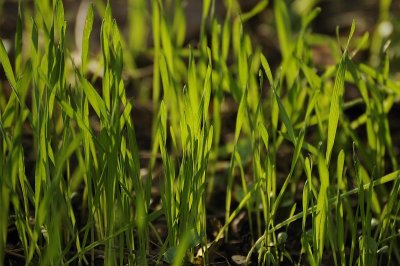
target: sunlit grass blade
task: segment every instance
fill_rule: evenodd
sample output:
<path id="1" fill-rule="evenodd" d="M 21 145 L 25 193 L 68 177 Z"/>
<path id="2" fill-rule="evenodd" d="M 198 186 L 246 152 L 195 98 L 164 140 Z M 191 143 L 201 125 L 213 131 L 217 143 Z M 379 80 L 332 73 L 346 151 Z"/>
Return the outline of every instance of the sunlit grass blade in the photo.
<path id="1" fill-rule="evenodd" d="M 84 78 L 82 78 L 81 81 L 86 95 L 91 105 L 95 111 L 99 118 L 107 118 L 108 114 L 105 102 L 104 101 L 94 88 L 91 83 L 90 83 Z"/>
<path id="2" fill-rule="evenodd" d="M 327 163 L 329 164 L 337 130 L 338 125 L 339 117 L 341 113 L 343 99 L 344 89 L 345 74 L 346 74 L 348 55 L 348 51 L 347 51 L 349 43 L 355 30 L 355 22 L 353 21 L 347 44 L 337 70 L 335 81 L 332 94 L 329 114 L 327 143 L 326 158 Z"/>
<path id="3" fill-rule="evenodd" d="M 147 32 L 147 28 L 146 21 L 147 17 L 146 1 L 142 0 L 128 0 L 128 8 L 130 16 L 128 17 L 129 23 L 129 40 L 128 38 L 130 48 L 132 49 L 134 53 L 141 51 L 145 48 Z"/>
<path id="4" fill-rule="evenodd" d="M 318 171 L 320 179 L 320 188 L 318 194 L 316 209 L 316 232 L 317 248 L 318 252 L 317 256 L 317 260 L 320 264 L 324 252 L 324 248 L 326 236 L 326 223 L 328 216 L 328 197 L 329 177 L 329 173 L 324 159 L 322 159 L 322 155 L 319 155 L 318 164 Z"/>
<path id="5" fill-rule="evenodd" d="M 235 134 L 235 142 L 237 142 L 238 141 L 240 132 L 241 132 L 242 126 L 245 121 L 246 116 L 247 112 L 247 91 L 245 91 L 242 96 L 242 98 L 239 105 L 238 113 L 236 121 Z"/>
<path id="6" fill-rule="evenodd" d="M 17 86 L 17 82 L 8 57 L 7 52 L 4 45 L 2 39 L 0 42 L 0 62 L 2 66 L 6 76 L 17 99 L 20 102 L 18 90 Z"/>
<path id="7" fill-rule="evenodd" d="M 331 155 L 337 129 L 339 118 L 341 111 L 341 104 L 343 100 L 344 86 L 344 80 L 346 71 L 347 57 L 346 51 L 341 62 L 340 62 L 335 81 L 335 85 L 334 85 L 330 108 L 329 117 L 328 133 L 327 142 L 326 161 L 329 162 Z"/>
<path id="8" fill-rule="evenodd" d="M 276 18 L 277 27 L 278 33 L 278 38 L 280 43 L 281 49 L 282 54 L 285 59 L 287 59 L 291 56 L 292 48 L 292 44 L 291 40 L 292 36 L 290 26 L 290 19 L 287 8 L 285 2 L 286 1 L 278 0 L 274 2 L 274 14 Z"/>
<path id="9" fill-rule="evenodd" d="M 241 18 L 243 22 L 245 22 L 255 16 L 261 12 L 268 6 L 269 0 L 262 0 L 249 11 L 241 15 Z"/>
<path id="10" fill-rule="evenodd" d="M 90 36 L 92 31 L 94 18 L 94 13 L 93 6 L 91 3 L 88 8 L 86 18 L 82 35 L 82 47 L 81 64 L 82 74 L 86 73 L 88 55 L 89 51 L 89 44 Z"/>

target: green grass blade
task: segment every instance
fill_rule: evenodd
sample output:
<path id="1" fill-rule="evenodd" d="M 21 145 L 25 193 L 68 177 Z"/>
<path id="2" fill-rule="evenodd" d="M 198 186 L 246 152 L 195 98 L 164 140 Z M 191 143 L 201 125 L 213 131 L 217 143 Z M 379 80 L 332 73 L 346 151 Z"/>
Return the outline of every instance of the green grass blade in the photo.
<path id="1" fill-rule="evenodd" d="M 85 22 L 83 31 L 82 42 L 82 49 L 81 64 L 82 74 L 86 73 L 87 65 L 87 61 L 89 50 L 89 45 L 90 35 L 92 31 L 94 16 L 93 4 L 90 4 L 88 8 Z"/>
<path id="2" fill-rule="evenodd" d="M 345 75 L 346 73 L 348 56 L 348 52 L 347 50 L 351 39 L 354 33 L 355 29 L 355 22 L 353 21 L 351 29 L 347 43 L 341 60 L 339 64 L 332 93 L 330 109 L 329 114 L 327 143 L 326 158 L 327 163 L 329 164 L 337 130 L 339 118 L 342 110 L 342 106 L 344 90 Z"/>
<path id="3" fill-rule="evenodd" d="M 292 35 L 290 27 L 291 25 L 289 14 L 286 5 L 285 1 L 281 0 L 278 0 L 274 1 L 274 13 L 276 21 L 278 34 L 279 44 L 280 42 L 281 52 L 282 54 L 284 59 L 289 59 L 291 55 L 292 51 Z"/>
<path id="4" fill-rule="evenodd" d="M 327 211 L 328 203 L 328 197 L 329 177 L 329 173 L 325 161 L 322 157 L 322 155 L 319 155 L 318 165 L 318 169 L 320 180 L 320 187 L 318 195 L 317 203 L 316 208 L 316 235 L 318 255 L 318 262 L 320 263 L 323 257 L 324 251 L 324 247 L 326 235 L 326 223 L 328 216 L 328 209 Z"/>
<path id="5" fill-rule="evenodd" d="M 0 62 L 4 70 L 6 76 L 12 88 L 12 89 L 16 96 L 18 101 L 20 102 L 20 99 L 17 87 L 17 82 L 15 78 L 14 73 L 11 66 L 5 47 L 2 40 L 0 40 Z"/>
<path id="6" fill-rule="evenodd" d="M 102 98 L 97 92 L 91 83 L 86 80 L 86 79 L 82 77 L 81 80 L 83 89 L 91 105 L 99 118 L 106 118 L 108 117 L 107 112 L 108 114 L 105 102 Z"/>
<path id="7" fill-rule="evenodd" d="M 297 142 L 296 141 L 296 139 L 293 127 L 286 110 L 280 98 L 275 89 L 273 89 L 273 93 L 275 97 L 276 101 L 278 105 L 279 111 L 280 116 L 288 132 L 289 140 L 293 143 Z"/>
<path id="8" fill-rule="evenodd" d="M 326 160 L 329 163 L 334 143 L 338 125 L 339 117 L 341 112 L 344 90 L 344 83 L 346 70 L 347 60 L 347 52 L 345 52 L 339 65 L 333 89 L 329 114 L 327 143 Z"/>
<path id="9" fill-rule="evenodd" d="M 268 5 L 269 4 L 269 0 L 263 0 L 259 2 L 251 9 L 251 10 L 241 15 L 241 18 L 242 22 L 245 22 L 252 18 L 263 11 Z"/>
<path id="10" fill-rule="evenodd" d="M 247 107 L 247 89 L 243 94 L 239 106 L 238 113 L 236 121 L 235 134 L 235 143 L 237 143 L 242 127 L 243 123 L 246 121 Z"/>

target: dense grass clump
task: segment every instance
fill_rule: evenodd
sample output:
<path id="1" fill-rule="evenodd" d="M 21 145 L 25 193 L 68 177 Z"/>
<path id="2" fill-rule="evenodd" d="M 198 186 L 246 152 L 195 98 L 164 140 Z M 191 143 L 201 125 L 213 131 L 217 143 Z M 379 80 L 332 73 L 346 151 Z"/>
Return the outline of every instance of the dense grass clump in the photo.
<path id="1" fill-rule="evenodd" d="M 392 70 L 399 48 L 398 18 L 391 16 L 390 1 L 381 0 L 376 28 L 360 33 L 355 20 L 347 29 L 338 28 L 335 36 L 314 33 L 311 29 L 320 12 L 319 1 L 260 0 L 246 9 L 236 0 L 219 1 L 202 0 L 198 27 L 191 27 L 184 1 L 127 0 L 128 18 L 123 28 L 113 17 L 112 4 L 97 0 L 90 4 L 82 2 L 75 18 L 61 0 L 29 2 L 19 1 L 16 11 L 16 30 L 11 39 L 4 38 L 0 43 L 1 74 L 0 79 L 0 265 L 154 265 L 211 264 L 258 265 L 400 265 L 399 195 L 400 183 L 399 156 L 400 134 L 398 125 L 400 86 L 397 70 Z M 260 22 L 278 48 L 273 56 L 262 44 L 252 27 Z M 329 50 L 329 58 L 324 65 L 315 59 L 317 47 Z"/>

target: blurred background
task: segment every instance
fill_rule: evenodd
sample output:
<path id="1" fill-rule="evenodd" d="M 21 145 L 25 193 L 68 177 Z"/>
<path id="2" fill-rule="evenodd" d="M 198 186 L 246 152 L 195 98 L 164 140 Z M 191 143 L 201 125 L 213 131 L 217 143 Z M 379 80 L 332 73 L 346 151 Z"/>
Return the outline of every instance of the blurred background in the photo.
<path id="1" fill-rule="evenodd" d="M 315 7 L 321 7 L 321 12 L 311 26 L 312 30 L 317 34 L 325 34 L 335 37 L 337 26 L 342 34 L 347 32 L 354 18 L 357 24 L 357 30 L 356 34 L 361 35 L 366 32 L 370 32 L 370 40 L 373 44 L 365 57 L 373 64 L 377 64 L 373 54 L 378 52 L 384 41 L 391 40 L 390 56 L 398 58 L 400 54 L 400 1 L 384 0 L 287 0 L 294 33 L 298 27 L 301 17 L 308 13 Z M 143 56 L 152 43 L 151 32 L 151 6 L 149 0 L 110 0 L 113 14 L 127 42 L 130 49 L 136 57 Z M 71 50 L 79 50 L 81 34 L 85 19 L 88 5 L 93 2 L 97 13 L 91 44 L 93 53 L 99 49 L 99 34 L 101 25 L 100 14 L 104 13 L 107 1 L 103 0 L 86 1 L 70 0 L 63 0 L 66 13 L 67 29 L 76 38 L 69 40 Z M 279 46 L 276 35 L 273 16 L 273 1 L 269 2 L 268 7 L 245 23 L 246 30 L 263 49 L 266 54 L 278 56 L 279 52 Z M 185 44 L 194 43 L 198 39 L 201 25 L 202 9 L 202 0 L 163 0 L 168 15 L 171 21 L 173 16 L 182 15 L 186 17 L 186 34 L 183 39 Z M 9 44 L 10 50 L 16 30 L 18 9 L 18 0 L 0 0 L 0 37 Z M 219 0 L 215 1 L 215 14 L 222 22 L 225 17 L 227 2 L 233 2 L 233 13 L 240 14 L 250 10 L 261 1 L 254 0 L 237 0 L 233 1 Z M 22 12 L 26 13 L 25 19 L 32 16 L 34 1 L 30 0 L 22 0 Z M 327 50 L 320 46 L 320 56 L 325 57 Z M 176 10 L 181 10 L 185 14 L 176 14 Z M 326 58 L 319 58 L 323 64 Z"/>

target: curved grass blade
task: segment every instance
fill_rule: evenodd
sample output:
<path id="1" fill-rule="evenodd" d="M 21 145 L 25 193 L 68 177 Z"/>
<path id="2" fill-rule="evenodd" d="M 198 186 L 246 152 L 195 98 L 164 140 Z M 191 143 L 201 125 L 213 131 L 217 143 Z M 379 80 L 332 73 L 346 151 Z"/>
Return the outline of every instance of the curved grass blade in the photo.
<path id="1" fill-rule="evenodd" d="M 12 69 L 11 64 L 8 57 L 7 52 L 4 45 L 2 40 L 0 40 L 0 62 L 3 67 L 3 69 L 10 84 L 12 88 L 12 89 L 16 96 L 19 103 L 21 103 L 19 95 L 17 88 L 17 83 Z"/>
<path id="2" fill-rule="evenodd" d="M 355 22 L 353 22 L 347 44 L 344 51 L 341 61 L 340 61 L 336 75 L 334 86 L 331 99 L 331 103 L 329 115 L 328 130 L 327 146 L 326 157 L 325 159 L 328 166 L 330 160 L 333 147 L 337 130 L 338 122 L 342 107 L 342 103 L 344 91 L 344 84 L 347 65 L 348 55 L 347 49 L 350 41 L 354 33 L 355 29 Z"/>

